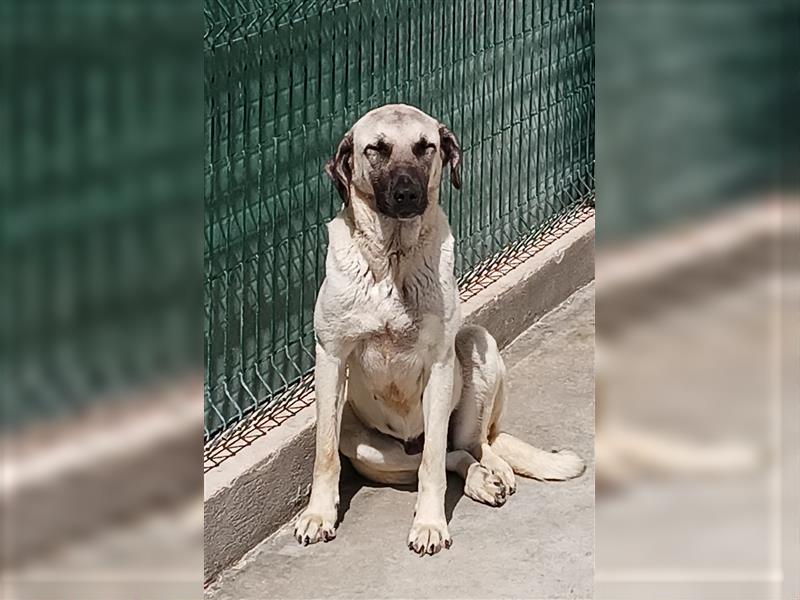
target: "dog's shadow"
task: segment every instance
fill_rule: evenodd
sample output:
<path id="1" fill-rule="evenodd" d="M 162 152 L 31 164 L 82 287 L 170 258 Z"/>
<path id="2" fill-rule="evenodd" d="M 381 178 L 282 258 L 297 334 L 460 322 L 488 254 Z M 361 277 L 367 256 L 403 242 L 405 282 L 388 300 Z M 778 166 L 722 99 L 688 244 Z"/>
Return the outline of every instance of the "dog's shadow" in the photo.
<path id="1" fill-rule="evenodd" d="M 342 457 L 341 466 L 342 466 L 340 482 L 340 501 L 338 511 L 338 523 L 342 523 L 345 519 L 346 515 L 350 508 L 352 500 L 362 488 L 390 488 L 411 493 L 416 493 L 417 485 L 393 485 L 376 483 L 368 480 L 357 472 L 346 458 Z M 463 481 L 455 475 L 447 472 L 447 487 L 445 497 L 445 514 L 448 525 L 450 523 L 456 506 L 464 495 L 463 490 Z"/>

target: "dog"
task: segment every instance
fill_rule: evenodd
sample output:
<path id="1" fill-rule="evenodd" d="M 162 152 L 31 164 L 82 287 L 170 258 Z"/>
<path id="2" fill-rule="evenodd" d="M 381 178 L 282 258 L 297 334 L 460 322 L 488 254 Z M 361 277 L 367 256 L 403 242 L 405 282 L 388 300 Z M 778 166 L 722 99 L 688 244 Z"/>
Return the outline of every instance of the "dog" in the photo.
<path id="1" fill-rule="evenodd" d="M 477 502 L 500 507 L 516 489 L 515 474 L 539 479 L 564 480 L 580 475 L 586 466 L 572 451 L 546 452 L 521 441 L 498 428 L 506 394 L 505 368 L 495 340 L 483 327 L 462 326 L 458 290 L 454 273 L 454 239 L 438 197 L 443 171 L 448 168 L 451 185 L 460 189 L 461 150 L 456 136 L 445 126 L 416 107 L 392 103 L 368 112 L 348 130 L 325 169 L 343 199 L 343 208 L 328 225 L 329 240 L 325 275 L 313 313 L 316 338 L 315 390 L 317 419 L 315 460 L 310 501 L 295 523 L 295 538 L 303 545 L 334 539 L 337 518 L 341 452 L 365 478 L 384 484 L 419 484 L 416 506 L 407 544 L 415 553 L 432 555 L 451 545 L 444 505 L 447 469 L 464 478 L 464 494 Z"/>

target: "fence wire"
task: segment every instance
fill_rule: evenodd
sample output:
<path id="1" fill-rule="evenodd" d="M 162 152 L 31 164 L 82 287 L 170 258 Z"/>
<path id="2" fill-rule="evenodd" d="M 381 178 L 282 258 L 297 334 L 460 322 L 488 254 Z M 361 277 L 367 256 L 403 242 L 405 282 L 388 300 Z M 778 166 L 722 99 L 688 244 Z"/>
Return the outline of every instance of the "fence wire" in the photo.
<path id="1" fill-rule="evenodd" d="M 412 103 L 445 123 L 460 137 L 463 157 L 461 192 L 443 186 L 441 198 L 457 241 L 457 269 L 460 283 L 465 286 L 493 264 L 491 260 L 594 197 L 594 4 L 585 0 L 502 0 L 494 2 L 441 2 L 391 0 L 286 2 L 207 0 L 205 46 L 205 289 L 205 437 L 207 443 L 254 411 L 274 410 L 293 397 L 293 390 L 308 387 L 314 348 L 312 320 L 315 296 L 324 274 L 325 226 L 341 203 L 321 168 L 353 121 L 373 107 L 392 102 Z"/>

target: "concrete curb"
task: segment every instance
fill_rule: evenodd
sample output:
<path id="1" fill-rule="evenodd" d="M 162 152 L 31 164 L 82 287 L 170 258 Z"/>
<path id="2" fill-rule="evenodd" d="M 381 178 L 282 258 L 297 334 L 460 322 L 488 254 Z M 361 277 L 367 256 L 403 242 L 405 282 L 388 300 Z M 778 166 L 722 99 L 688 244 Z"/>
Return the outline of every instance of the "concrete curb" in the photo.
<path id="1" fill-rule="evenodd" d="M 207 473 L 205 479 L 204 575 L 207 582 L 238 561 L 251 549 L 297 514 L 305 504 L 310 488 L 314 449 L 314 407 L 308 407 Z M 483 325 L 493 334 L 502 348 L 536 321 L 594 278 L 594 216 L 572 229 L 462 304 L 464 323 Z"/>
<path id="2" fill-rule="evenodd" d="M 197 432 L 202 429 L 202 412 L 197 409 L 202 393 L 201 380 L 198 374 L 169 384 L 146 389 L 95 407 L 94 419 L 84 415 L 61 423 L 42 424 L 35 443 L 11 437 L 2 443 L 2 468 L 0 472 L 0 520 L 5 542 L 0 550 L 0 568 L 20 565 L 62 545 L 97 532 L 111 524 L 138 516 L 155 506 L 180 503 L 199 496 L 198 457 L 202 444 Z"/>
<path id="3" fill-rule="evenodd" d="M 637 240 L 598 250 L 596 307 L 599 341 L 637 320 L 632 315 L 653 313 L 671 303 L 660 302 L 659 298 L 697 297 L 710 291 L 717 293 L 723 283 L 730 286 L 757 273 L 799 268 L 800 211 L 796 202 L 778 199 L 758 201 L 725 211 L 696 223 L 672 227 Z M 707 282 L 714 282 L 712 286 L 702 284 Z"/>

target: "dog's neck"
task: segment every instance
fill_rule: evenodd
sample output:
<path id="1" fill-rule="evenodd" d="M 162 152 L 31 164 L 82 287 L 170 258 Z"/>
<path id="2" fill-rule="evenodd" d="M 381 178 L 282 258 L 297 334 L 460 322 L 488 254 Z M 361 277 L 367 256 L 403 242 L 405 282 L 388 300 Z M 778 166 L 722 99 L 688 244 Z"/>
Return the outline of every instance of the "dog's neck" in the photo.
<path id="1" fill-rule="evenodd" d="M 350 225 L 354 241 L 367 262 L 377 282 L 389 276 L 399 285 L 416 263 L 415 256 L 430 239 L 438 224 L 438 213 L 441 209 L 438 204 L 438 194 L 431 195 L 428 206 L 421 216 L 410 219 L 399 219 L 386 217 L 373 208 L 373 203 L 369 200 L 358 197 L 357 192 L 351 198 L 345 213 Z"/>

